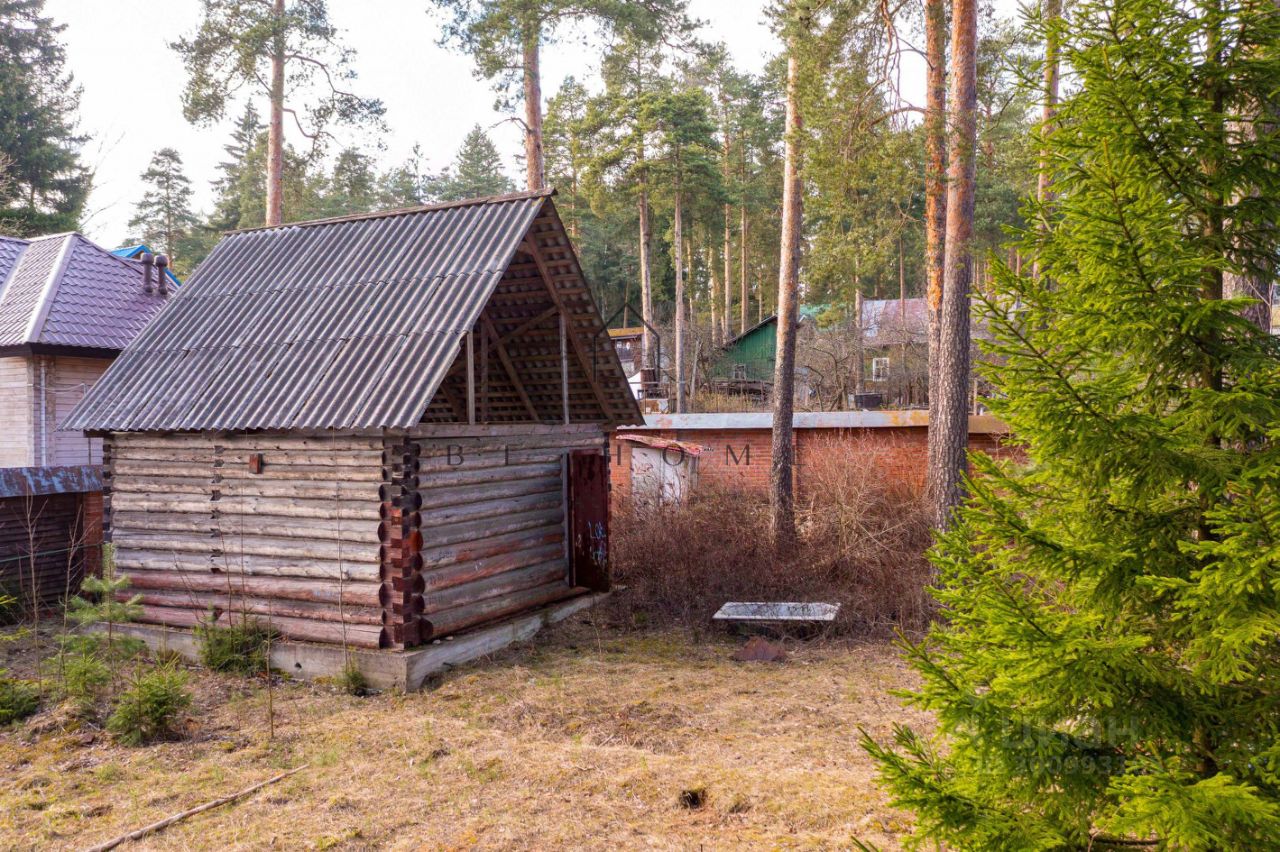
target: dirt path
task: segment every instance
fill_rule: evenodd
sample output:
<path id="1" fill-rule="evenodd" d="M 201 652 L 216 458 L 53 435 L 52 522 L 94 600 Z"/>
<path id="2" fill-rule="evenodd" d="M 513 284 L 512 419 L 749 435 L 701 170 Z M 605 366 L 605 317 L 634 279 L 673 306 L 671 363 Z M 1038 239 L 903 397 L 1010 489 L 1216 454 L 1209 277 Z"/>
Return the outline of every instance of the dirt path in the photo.
<path id="1" fill-rule="evenodd" d="M 925 726 L 926 718 L 901 708 L 887 690 L 909 684 L 909 673 L 886 644 L 795 647 L 786 663 L 734 663 L 730 640 L 694 642 L 679 634 L 600 634 L 584 619 L 489 661 L 458 670 L 429 692 L 354 698 L 322 686 L 288 683 L 274 690 L 276 737 L 267 739 L 267 693 L 260 683 L 202 673 L 194 680 L 198 702 L 188 740 L 135 749 L 116 746 L 94 730 L 35 734 L 31 725 L 0 732 L 0 847 L 78 849 L 309 761 L 311 768 L 234 806 L 207 812 L 130 848 L 165 849 L 511 849 L 548 848 L 631 849 L 848 848 L 854 836 L 892 850 L 908 825 L 874 784 L 871 762 L 857 746 L 858 725 L 883 739 L 898 719 Z M 685 790 L 705 790 L 705 805 L 689 810 L 678 801 Z"/>

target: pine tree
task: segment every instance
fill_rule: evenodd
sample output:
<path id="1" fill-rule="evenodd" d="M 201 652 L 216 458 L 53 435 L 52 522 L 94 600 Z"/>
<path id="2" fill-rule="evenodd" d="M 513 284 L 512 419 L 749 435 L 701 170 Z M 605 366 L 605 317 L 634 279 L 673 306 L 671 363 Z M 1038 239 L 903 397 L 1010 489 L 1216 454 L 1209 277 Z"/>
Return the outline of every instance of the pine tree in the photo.
<path id="1" fill-rule="evenodd" d="M 80 161 L 79 151 L 85 139 L 74 130 L 81 91 L 65 68 L 65 50 L 58 39 L 65 28 L 43 15 L 44 0 L 0 0 L 0 201 L 0 232 L 27 235 L 76 229 L 90 189 L 91 177 Z"/>
<path id="2" fill-rule="evenodd" d="M 672 265 L 675 272 L 673 356 L 676 412 L 685 412 L 688 376 L 685 368 L 686 303 L 685 274 L 689 266 L 685 246 L 684 214 L 691 201 L 701 196 L 719 197 L 720 175 L 717 162 L 719 145 L 714 137 L 715 131 L 710 100 L 702 90 L 690 87 L 673 89 L 647 101 L 643 108 L 642 124 L 655 130 L 655 145 L 649 156 L 650 174 L 656 179 L 658 194 L 668 204 L 672 214 Z"/>
<path id="3" fill-rule="evenodd" d="M 141 175 L 141 182 L 147 187 L 142 198 L 135 204 L 135 213 L 127 225 L 136 232 L 140 241 L 146 243 L 154 250 L 168 255 L 172 266 L 179 275 L 187 272 L 185 248 L 199 222 L 190 207 L 191 183 L 184 173 L 181 157 L 175 149 L 165 147 L 154 154 L 147 169 Z"/>
<path id="4" fill-rule="evenodd" d="M 313 155 L 330 139 L 332 123 L 380 127 L 385 109 L 381 100 L 359 96 L 346 88 L 356 75 L 351 65 L 354 51 L 340 44 L 325 3 L 311 0 L 286 4 L 285 0 L 261 0 L 252 4 L 239 0 L 202 0 L 202 22 L 192 35 L 178 39 L 170 46 L 181 55 L 189 76 L 182 96 L 184 116 L 193 123 L 208 125 L 221 119 L 231 101 L 244 89 L 266 98 L 268 110 L 264 220 L 258 224 L 279 225 L 285 218 L 287 152 L 284 135 L 285 115 L 290 114 L 294 128 L 311 143 Z M 292 219 L 302 218 L 297 209 L 289 209 Z"/>
<path id="5" fill-rule="evenodd" d="M 1055 197 L 1020 245 L 1038 268 L 1039 278 L 996 264 L 996 295 L 984 308 L 995 334 L 992 407 L 1026 449 L 1025 463 L 975 457 L 969 497 L 933 551 L 942 619 L 909 654 L 923 681 L 910 700 L 937 715 L 937 740 L 901 728 L 892 747 L 868 742 L 896 803 L 917 813 L 917 841 L 964 849 L 1275 849 L 1280 837 L 1280 418 L 1280 352 L 1275 341 L 1239 314 L 1243 301 L 1223 298 L 1223 276 L 1271 268 L 1280 220 L 1280 142 L 1272 116 L 1280 79 L 1280 21 L 1271 2 L 1232 5 L 1157 0 L 1087 0 L 1074 6 L 1070 26 L 1051 22 L 1069 86 L 1043 144 Z"/>
<path id="6" fill-rule="evenodd" d="M 495 145 L 482 128 L 477 124 L 468 132 L 452 164 L 436 183 L 435 189 L 438 200 L 447 201 L 504 194 L 514 190 L 514 184 L 503 171 L 501 157 Z"/>
<path id="7" fill-rule="evenodd" d="M 507 95 L 518 79 L 524 112 L 526 189 L 541 189 L 545 184 L 545 170 L 541 76 L 541 52 L 561 27 L 583 22 L 595 24 L 611 40 L 628 36 L 650 43 L 684 35 L 689 24 L 684 18 L 685 0 L 509 0 L 431 0 L 437 8 L 452 13 L 453 20 L 445 25 L 442 43 L 453 42 L 475 58 L 477 76 L 493 79 L 499 92 Z"/>

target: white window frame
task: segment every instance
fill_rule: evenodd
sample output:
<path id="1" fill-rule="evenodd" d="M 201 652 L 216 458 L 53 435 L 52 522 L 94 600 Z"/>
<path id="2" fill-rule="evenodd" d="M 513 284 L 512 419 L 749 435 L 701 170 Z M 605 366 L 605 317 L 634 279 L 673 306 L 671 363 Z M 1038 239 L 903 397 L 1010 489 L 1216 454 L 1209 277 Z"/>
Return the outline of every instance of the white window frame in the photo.
<path id="1" fill-rule="evenodd" d="M 874 357 L 871 361 L 871 381 L 876 382 L 883 382 L 889 380 L 890 366 L 890 357 Z"/>

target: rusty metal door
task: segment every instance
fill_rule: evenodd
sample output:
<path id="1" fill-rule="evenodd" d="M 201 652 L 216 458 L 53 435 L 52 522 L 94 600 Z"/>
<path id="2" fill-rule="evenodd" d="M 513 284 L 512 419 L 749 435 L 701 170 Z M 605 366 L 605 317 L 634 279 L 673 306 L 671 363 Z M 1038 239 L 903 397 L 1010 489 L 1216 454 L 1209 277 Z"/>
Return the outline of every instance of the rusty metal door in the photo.
<path id="1" fill-rule="evenodd" d="M 570 571 L 573 585 L 599 591 L 606 591 L 609 587 L 608 558 L 609 485 L 607 455 L 597 450 L 578 450 L 570 452 L 568 465 L 569 499 Z"/>

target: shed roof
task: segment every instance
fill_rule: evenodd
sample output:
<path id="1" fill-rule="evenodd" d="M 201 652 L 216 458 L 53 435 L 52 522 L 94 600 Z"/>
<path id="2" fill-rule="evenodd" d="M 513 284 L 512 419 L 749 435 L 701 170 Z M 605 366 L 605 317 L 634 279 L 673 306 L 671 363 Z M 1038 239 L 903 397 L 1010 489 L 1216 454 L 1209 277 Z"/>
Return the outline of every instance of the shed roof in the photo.
<path id="1" fill-rule="evenodd" d="M 106 431 L 257 429 L 405 428 L 417 424 L 458 356 L 462 340 L 475 323 L 552 192 L 541 191 L 235 232 L 225 237 L 150 326 L 127 349 L 67 419 L 66 428 Z M 604 412 L 604 420 L 630 421 L 632 412 Z"/>
<path id="2" fill-rule="evenodd" d="M 149 294 L 143 288 L 143 269 L 140 263 L 120 258 L 77 233 L 65 233 L 28 240 L 0 236 L 0 351 L 96 350 L 109 355 L 124 349 L 166 302 L 166 297 L 156 291 Z"/>

